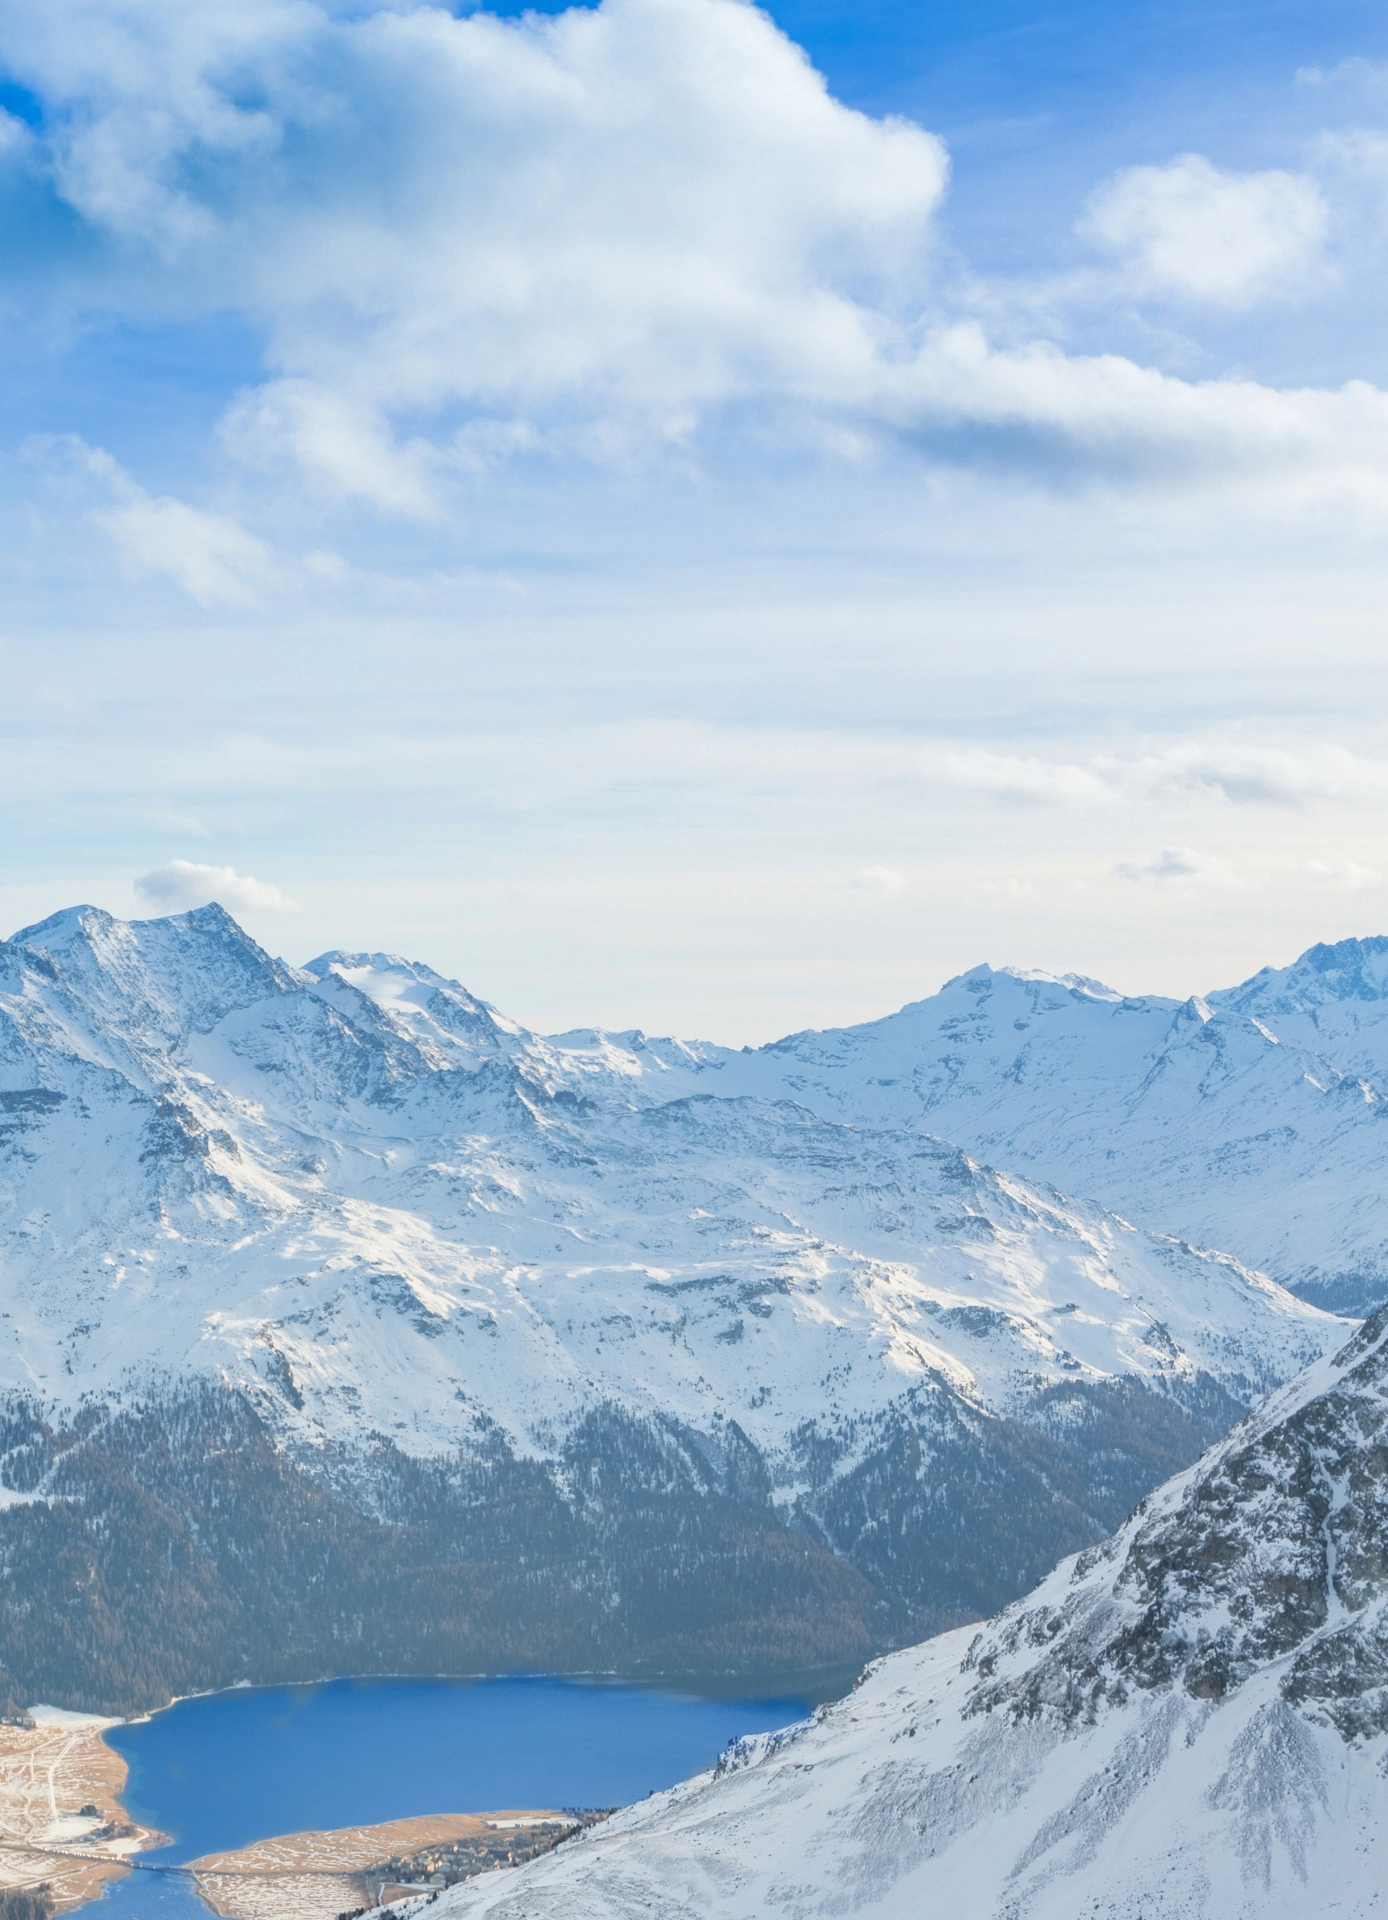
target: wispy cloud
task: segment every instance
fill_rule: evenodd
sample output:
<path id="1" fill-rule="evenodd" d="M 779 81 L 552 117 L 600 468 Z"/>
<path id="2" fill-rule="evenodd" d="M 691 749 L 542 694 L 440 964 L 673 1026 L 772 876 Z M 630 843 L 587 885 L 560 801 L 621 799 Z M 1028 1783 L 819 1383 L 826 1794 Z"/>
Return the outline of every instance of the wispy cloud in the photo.
<path id="1" fill-rule="evenodd" d="M 1099 804 L 1111 798 L 1112 786 L 1102 770 L 1070 762 L 1046 761 L 1036 757 L 1018 756 L 980 748 L 959 751 L 929 750 L 922 755 L 921 767 L 926 779 L 973 791 L 999 801 L 1029 805 L 1058 803 Z"/>
<path id="2" fill-rule="evenodd" d="M 971 905 L 997 905 L 1020 904 L 1031 901 L 1038 892 L 1035 883 L 1015 877 L 1009 877 L 1001 880 L 980 882 L 964 896 Z"/>
<path id="3" fill-rule="evenodd" d="M 42 465 L 82 476 L 82 484 L 102 502 L 89 508 L 89 519 L 111 539 L 127 571 L 136 576 L 156 574 L 172 580 L 202 606 L 253 604 L 275 581 L 279 566 L 268 546 L 228 515 L 207 511 L 175 497 L 150 495 L 105 449 L 90 446 L 75 435 L 31 439 L 27 451 Z"/>
<path id="4" fill-rule="evenodd" d="M 1356 54 L 1330 67 L 1309 66 L 1296 69 L 1295 80 L 1298 85 L 1317 88 L 1326 87 L 1374 88 L 1388 85 L 1388 63 L 1373 61 Z"/>
<path id="5" fill-rule="evenodd" d="M 1331 743 L 1288 745 L 1242 740 L 1197 739 L 1126 757 L 1098 752 L 1086 761 L 1049 760 L 979 749 L 961 751 L 931 750 L 922 756 L 922 771 L 927 780 L 967 790 L 1005 804 L 1095 806 L 1142 799 L 1205 798 L 1240 807 L 1265 806 L 1300 810 L 1320 803 L 1347 804 L 1374 802 L 1388 796 L 1388 762 L 1373 760 Z"/>
<path id="6" fill-rule="evenodd" d="M 1225 877 L 1219 863 L 1200 854 L 1190 847 L 1165 847 L 1155 855 L 1143 861 L 1129 861 L 1117 863 L 1112 870 L 1114 877 L 1136 884 L 1209 883 L 1219 881 Z"/>
<path id="7" fill-rule="evenodd" d="M 1318 886 L 1333 891 L 1359 891 L 1378 887 L 1383 884 L 1383 875 L 1376 870 L 1351 862 L 1336 863 L 1310 862 L 1305 869 L 1306 875 Z"/>

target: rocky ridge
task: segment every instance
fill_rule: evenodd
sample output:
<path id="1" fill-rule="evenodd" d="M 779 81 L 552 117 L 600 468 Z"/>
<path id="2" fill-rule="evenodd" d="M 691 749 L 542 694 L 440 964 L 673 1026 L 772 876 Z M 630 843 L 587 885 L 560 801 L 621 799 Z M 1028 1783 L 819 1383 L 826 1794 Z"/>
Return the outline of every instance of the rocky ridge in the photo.
<path id="1" fill-rule="evenodd" d="M 1388 1829 L 1388 1309 L 1381 1310 L 1344 1349 L 1274 1395 L 1195 1465 L 1152 1495 L 1109 1543 L 1069 1560 L 982 1631 L 960 1630 L 875 1663 L 856 1691 L 800 1727 L 739 1744 L 703 1774 L 505 1881 L 458 1889 L 438 1902 L 438 1914 L 533 1920 L 674 1920 L 858 1914 L 892 1920 L 939 1909 L 969 1920 L 1254 1920 L 1298 1920 L 1314 1912 L 1361 1920 L 1382 1912 Z"/>

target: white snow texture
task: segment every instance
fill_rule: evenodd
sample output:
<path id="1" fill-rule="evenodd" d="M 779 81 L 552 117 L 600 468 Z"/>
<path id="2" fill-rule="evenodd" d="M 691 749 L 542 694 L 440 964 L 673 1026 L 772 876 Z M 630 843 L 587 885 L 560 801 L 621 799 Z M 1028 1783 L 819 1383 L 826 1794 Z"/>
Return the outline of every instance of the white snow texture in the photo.
<path id="1" fill-rule="evenodd" d="M 1162 1388 L 1209 1376 L 1246 1404 L 1342 1340 L 1347 1327 L 1228 1254 L 1197 1249 L 1031 1180 L 992 1172 L 934 1134 L 935 1115 L 1007 1138 L 1012 1158 L 1071 1155 L 1093 1186 L 1132 1187 L 1103 1151 L 1118 1134 L 1115 1047 L 1161 1046 L 1170 1090 L 1128 1124 L 1166 1130 L 1170 1206 L 1211 1213 L 1216 1203 L 1181 1187 L 1192 1144 L 1189 1103 L 1208 1098 L 1218 1127 L 1244 1123 L 1255 1090 L 1210 1079 L 1209 1020 L 1185 1009 L 1104 999 L 1090 986 L 979 973 L 874 1028 L 797 1038 L 751 1055 L 628 1034 L 532 1035 L 426 968 L 383 955 L 328 955 L 301 971 L 271 960 L 216 905 L 165 919 L 125 925 L 90 907 L 62 913 L 0 946 L 0 1384 L 58 1406 L 201 1372 L 250 1389 L 304 1443 L 380 1431 L 417 1455 L 454 1448 L 482 1413 L 523 1453 L 547 1455 L 599 1400 L 711 1429 L 733 1419 L 768 1460 L 786 1462 L 786 1437 L 804 1421 L 871 1416 L 924 1389 L 1013 1413 L 1050 1385 L 1131 1377 Z M 1042 1100 L 1026 1071 L 987 1058 L 1005 1015 L 1014 1052 L 1014 1007 L 1059 1033 L 1070 1079 L 1096 1020 L 1098 1065 L 1081 1103 L 1058 1070 Z M 1320 1113 L 1374 1112 L 1372 1093 L 1302 1091 L 1298 1060 L 1291 1088 L 1306 1110 L 1311 1178 L 1327 1137 Z M 1269 1179 L 1244 1173 L 1251 1239 L 1277 1209 L 1285 1163 L 1270 1155 Z M 1239 1012 L 1230 1025 L 1280 1072 L 1292 1055 Z M 1300 1265 L 1322 1266 L 1329 1254 L 1308 1227 Z"/>

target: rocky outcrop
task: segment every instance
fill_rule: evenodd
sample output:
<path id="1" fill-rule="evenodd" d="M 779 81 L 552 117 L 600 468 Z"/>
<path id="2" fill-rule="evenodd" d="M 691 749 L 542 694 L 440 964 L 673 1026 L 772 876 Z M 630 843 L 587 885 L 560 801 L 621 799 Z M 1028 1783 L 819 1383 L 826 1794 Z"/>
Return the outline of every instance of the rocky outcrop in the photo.
<path id="1" fill-rule="evenodd" d="M 961 1920 L 1298 1920 L 1312 1914 L 1367 1920 L 1380 1911 L 1388 1855 L 1388 1561 L 1388 1309 L 1335 1355 L 1280 1391 L 1194 1466 L 1154 1494 L 1108 1544 L 1070 1560 L 981 1631 L 958 1631 L 875 1663 L 852 1694 L 796 1729 L 738 1743 L 713 1769 L 502 1881 L 459 1888 L 439 1901 L 439 1920 L 684 1920 L 714 1912 L 723 1920 L 859 1916 L 897 1920 L 944 1911 Z"/>

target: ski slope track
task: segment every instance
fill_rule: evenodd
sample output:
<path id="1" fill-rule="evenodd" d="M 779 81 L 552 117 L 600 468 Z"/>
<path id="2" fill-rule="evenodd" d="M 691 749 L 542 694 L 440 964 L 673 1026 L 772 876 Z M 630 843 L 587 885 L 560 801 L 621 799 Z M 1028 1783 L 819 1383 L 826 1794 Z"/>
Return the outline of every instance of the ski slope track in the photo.
<path id="1" fill-rule="evenodd" d="M 623 1812 L 529 1867 L 456 1887 L 427 1910 L 439 1920 L 808 1920 L 817 1915 L 1013 1920 L 1372 1920 L 1388 1897 L 1388 1307 L 1341 1351 L 1274 1395 L 1198 1463 L 1153 1494 L 1109 1543 L 1070 1559 L 982 1630 L 955 1631 L 874 1664 L 853 1693 L 796 1728 L 732 1745 L 713 1770 Z"/>
<path id="2" fill-rule="evenodd" d="M 385 1530 L 411 1527 L 416 1583 L 453 1583 L 438 1618 L 497 1623 L 485 1643 L 342 1645 L 349 1605 L 316 1653 L 286 1624 L 298 1660 L 511 1664 L 782 1663 L 791 1645 L 832 1660 L 986 1613 L 1027 1586 L 1061 1551 L 1095 1541 L 1270 1388 L 1341 1342 L 1346 1325 L 1244 1262 L 1160 1230 L 1158 1189 L 1181 1215 L 1197 1065 L 1217 1124 L 1294 1114 L 1307 1155 L 1298 1201 L 1278 1128 L 1258 1217 L 1304 1218 L 1297 1274 L 1329 1272 L 1334 1234 L 1318 1203 L 1324 1114 L 1378 1142 L 1369 999 L 1277 1015 L 1308 992 L 1297 973 L 1251 982 L 1219 1017 L 986 969 L 878 1026 L 743 1053 L 628 1034 L 534 1035 L 425 967 L 385 955 L 328 954 L 300 970 L 270 958 L 218 907 L 127 924 L 89 907 L 65 911 L 0 945 L 0 1386 L 13 1415 L 0 1430 L 0 1556 L 16 1598 L 0 1656 L 15 1673 L 102 1642 L 97 1614 L 38 1646 L 33 1620 L 64 1588 L 59 1564 L 122 1529 L 129 1566 L 100 1609 L 127 1619 L 149 1555 L 193 1582 L 230 1648 L 250 1638 L 257 1500 L 300 1515 L 274 1536 L 288 1555 L 315 1500 L 332 1498 L 343 1558 L 311 1575 L 316 1593 L 391 1559 Z M 1162 1168 L 1134 1144 L 1151 1195 L 1142 1226 L 1072 1193 L 1121 1187 L 1112 1154 L 1060 1188 L 990 1167 L 942 1136 L 968 1116 L 996 1134 L 1006 1084 L 1014 1159 L 1043 1157 L 1042 1140 L 1121 1140 L 1118 1112 L 1155 1113 L 1117 1087 L 1132 1061 L 1089 1024 L 1169 1040 L 1143 1084 L 1169 1078 Z M 1340 1174 L 1339 1207 L 1367 1247 L 1374 1194 L 1357 1162 Z M 255 1463 L 240 1508 L 204 1483 L 211 1455 Z M 681 1642 L 651 1651 L 664 1581 L 692 1608 Z M 959 1006 L 971 1021 L 959 1071 L 923 1065 Z M 1035 1074 L 990 1052 L 1015 1005 L 1041 1030 L 1020 1044 Z M 1263 1079 L 1227 1065 L 1223 1029 L 1258 1033 Z M 1359 1064 L 1307 1077 L 1311 1028 Z M 751 1553 L 763 1570 L 734 1622 L 728 1581 Z M 1229 1182 L 1250 1210 L 1255 1152 L 1240 1140 Z M 586 1597 L 564 1639 L 566 1554 Z M 52 1567 L 52 1588 L 24 1587 L 28 1565 Z M 1264 1038 L 1263 1013 L 1289 1021 L 1287 1040 Z M 214 1676 L 253 1672 L 228 1650 Z M 390 1603 L 421 1621 L 420 1591 Z"/>

